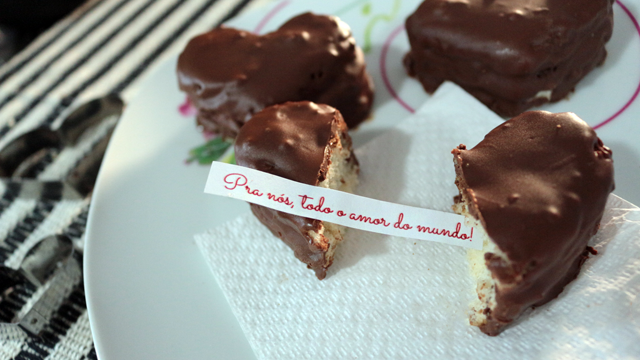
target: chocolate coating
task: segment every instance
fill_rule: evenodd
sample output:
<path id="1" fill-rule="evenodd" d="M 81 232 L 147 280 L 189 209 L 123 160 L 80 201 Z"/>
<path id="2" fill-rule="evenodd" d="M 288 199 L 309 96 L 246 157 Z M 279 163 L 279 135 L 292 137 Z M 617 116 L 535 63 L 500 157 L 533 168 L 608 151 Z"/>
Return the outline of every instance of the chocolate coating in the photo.
<path id="1" fill-rule="evenodd" d="M 235 143 L 235 154 L 237 164 L 310 185 L 317 185 L 326 178 L 330 160 L 330 154 L 327 150 L 328 146 L 338 140 L 335 136 L 343 136 L 348 143 L 342 146 L 351 147 L 346 125 L 339 111 L 327 105 L 320 105 L 306 101 L 271 106 L 258 113 L 241 128 Z M 252 211 L 257 218 L 292 249 L 296 257 L 316 272 L 317 278 L 322 279 L 326 276 L 327 263 L 325 257 L 328 246 L 314 242 L 310 232 L 319 232 L 322 221 L 293 215 L 257 205 L 251 204 Z M 354 156 L 351 161 L 356 161 Z"/>
<path id="2" fill-rule="evenodd" d="M 347 24 L 334 17 L 305 13 L 290 19 L 276 31 L 260 36 L 242 30 L 220 27 L 192 39 L 179 57 L 177 70 L 180 89 L 186 92 L 190 100 L 198 110 L 197 122 L 208 132 L 219 133 L 227 137 L 235 137 L 242 126 L 251 116 L 267 106 L 292 101 L 306 100 L 330 105 L 340 110 L 349 127 L 353 128 L 368 117 L 373 99 L 373 87 L 371 79 L 367 73 L 362 51 L 357 47 Z"/>
<path id="3" fill-rule="evenodd" d="M 544 304 L 557 296 L 568 282 L 574 279 L 587 255 L 587 243 L 598 229 L 608 196 L 614 187 L 612 154 L 588 125 L 572 113 L 553 114 L 541 111 L 530 111 L 508 121 L 494 129 L 473 149 L 467 151 L 463 145 L 453 150 L 458 186 L 471 214 L 481 222 L 489 237 L 508 257 L 509 263 L 494 254 L 485 253 L 485 262 L 493 277 L 506 286 L 496 289 L 496 306 L 487 316 L 489 322 L 480 329 L 490 335 L 496 335 L 526 309 Z"/>
<path id="4" fill-rule="evenodd" d="M 455 82 L 501 116 L 514 116 L 533 106 L 563 99 L 588 72 L 603 62 L 606 56 L 605 44 L 611 37 L 613 26 L 612 0 L 430 0 L 425 0 L 406 21 L 406 28 L 412 50 L 405 56 L 405 65 L 410 75 L 417 77 L 427 92 L 433 92 L 445 79 Z"/>

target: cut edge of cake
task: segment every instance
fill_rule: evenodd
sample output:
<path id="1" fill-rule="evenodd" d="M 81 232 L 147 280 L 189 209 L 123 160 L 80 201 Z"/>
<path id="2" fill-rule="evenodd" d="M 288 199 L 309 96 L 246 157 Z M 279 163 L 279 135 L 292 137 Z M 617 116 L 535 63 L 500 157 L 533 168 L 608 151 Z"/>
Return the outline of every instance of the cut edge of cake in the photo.
<path id="1" fill-rule="evenodd" d="M 461 175 L 461 162 L 455 152 L 457 148 L 454 152 L 454 163 L 456 171 L 456 178 L 455 182 L 460 194 L 456 197 L 451 209 L 456 213 L 464 216 L 466 225 L 474 227 L 475 234 L 482 239 L 482 250 L 467 249 L 467 257 L 469 270 L 474 281 L 473 300 L 469 305 L 469 324 L 480 328 L 484 333 L 484 328 L 494 328 L 496 324 L 500 328 L 507 324 L 497 324 L 497 319 L 492 318 L 491 313 L 497 307 L 496 291 L 501 289 L 505 290 L 514 285 L 501 283 L 498 279 L 494 278 L 486 264 L 487 258 L 491 259 L 500 258 L 505 265 L 510 263 L 508 257 L 490 238 L 486 232 L 483 223 L 482 216 L 475 208 L 471 208 L 470 204 L 475 204 L 473 191 L 467 187 L 465 180 Z M 462 144 L 458 149 L 464 150 L 465 148 Z"/>
<path id="2" fill-rule="evenodd" d="M 325 151 L 325 162 L 327 162 L 327 169 L 324 180 L 320 181 L 317 186 L 349 193 L 354 193 L 358 183 L 359 165 L 353 153 L 351 141 L 346 128 L 340 127 L 340 135 L 333 134 Z M 343 241 L 346 230 L 344 226 L 324 221 L 321 221 L 318 231 L 310 231 L 309 233 L 315 246 L 324 251 L 324 271 L 332 265 L 335 252 L 339 244 Z"/>

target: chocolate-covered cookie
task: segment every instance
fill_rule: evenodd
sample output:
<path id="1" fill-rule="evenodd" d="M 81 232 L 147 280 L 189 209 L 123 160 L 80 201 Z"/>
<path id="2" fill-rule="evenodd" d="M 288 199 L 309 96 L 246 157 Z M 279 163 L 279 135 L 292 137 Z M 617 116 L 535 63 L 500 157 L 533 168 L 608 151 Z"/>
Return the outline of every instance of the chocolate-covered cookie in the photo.
<path id="1" fill-rule="evenodd" d="M 489 0 L 425 0 L 405 22 L 411 50 L 405 57 L 405 65 L 409 74 L 419 80 L 426 91 L 431 93 L 445 80 L 452 80 L 500 115 L 509 117 L 517 115 L 531 107 L 565 98 L 580 80 L 596 66 L 602 64 L 606 56 L 605 43 L 611 38 L 613 25 L 612 0 Z"/>
<path id="2" fill-rule="evenodd" d="M 237 164 L 306 184 L 350 192 L 357 186 L 359 169 L 357 160 L 352 152 L 352 146 L 347 127 L 339 111 L 332 107 L 305 101 L 270 106 L 255 115 L 241 129 L 236 139 L 235 150 Z M 285 213 L 251 203 L 251 209 L 254 214 L 273 234 L 281 239 L 293 250 L 296 257 L 314 271 L 319 280 L 326 276 L 326 270 L 332 263 L 335 250 L 342 240 L 345 229 L 339 225 Z"/>
<path id="3" fill-rule="evenodd" d="M 330 105 L 340 110 L 348 126 L 352 129 L 368 117 L 373 99 L 373 83 L 366 70 L 362 51 L 357 47 L 349 26 L 336 17 L 305 13 L 289 20 L 276 31 L 261 36 L 245 31 L 224 27 L 220 27 L 192 39 L 179 57 L 177 70 L 180 89 L 186 92 L 190 100 L 198 110 L 197 121 L 205 131 L 220 134 L 226 137 L 235 137 L 242 126 L 254 114 L 268 106 L 285 102 L 306 100 Z"/>
<path id="4" fill-rule="evenodd" d="M 467 216 L 487 233 L 483 251 L 470 250 L 469 255 L 473 274 L 477 279 L 477 300 L 472 306 L 474 311 L 469 321 L 489 335 L 497 335 L 527 309 L 544 304 L 558 296 L 566 284 L 575 279 L 589 251 L 586 243 L 597 232 L 607 199 L 614 188 L 612 153 L 596 135 L 594 130 L 572 113 L 553 114 L 541 111 L 529 111 L 498 126 L 470 151 L 463 144 L 452 151 L 457 176 L 456 183 L 460 192 L 453 210 Z"/>

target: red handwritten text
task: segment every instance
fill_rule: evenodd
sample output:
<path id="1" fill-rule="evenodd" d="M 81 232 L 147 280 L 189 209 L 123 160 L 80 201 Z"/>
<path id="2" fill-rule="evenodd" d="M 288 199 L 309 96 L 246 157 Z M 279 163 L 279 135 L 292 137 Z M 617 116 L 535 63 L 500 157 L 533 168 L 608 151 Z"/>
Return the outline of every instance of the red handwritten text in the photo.
<path id="1" fill-rule="evenodd" d="M 426 233 L 425 232 L 436 235 L 446 236 L 463 240 L 471 239 L 473 236 L 473 228 L 471 228 L 470 235 L 464 234 L 460 234 L 461 227 L 461 223 L 457 223 L 455 231 L 451 232 L 450 230 L 441 229 L 428 227 L 418 226 L 417 227 L 418 232 Z"/>
<path id="2" fill-rule="evenodd" d="M 399 220 L 395 223 L 394 224 L 394 228 L 400 229 L 403 230 L 408 230 L 413 228 L 413 226 L 411 226 L 408 224 L 402 224 L 404 218 L 404 214 L 402 213 L 400 213 L 398 219 Z"/>
<path id="3" fill-rule="evenodd" d="M 257 196 L 259 197 L 263 196 L 263 193 L 260 193 L 258 189 L 251 190 L 249 186 L 245 186 L 246 191 L 251 195 Z"/>
<path id="4" fill-rule="evenodd" d="M 244 175 L 236 173 L 233 173 L 229 174 L 224 177 L 224 182 L 229 185 L 224 186 L 228 190 L 233 190 L 239 186 L 244 187 L 248 182 L 247 178 Z"/>
<path id="5" fill-rule="evenodd" d="M 351 213 L 349 216 L 350 221 L 351 220 L 358 221 L 368 223 L 374 225 L 382 225 L 386 227 L 387 227 L 391 224 L 388 222 L 383 218 L 372 218 L 367 216 L 361 215 L 356 215 L 355 213 Z"/>
<path id="6" fill-rule="evenodd" d="M 321 197 L 318 204 L 314 206 L 313 204 L 306 204 L 307 199 L 308 200 L 313 200 L 313 198 L 309 197 L 306 195 L 300 195 L 298 196 L 302 198 L 301 203 L 301 205 L 304 209 L 309 210 L 313 210 L 319 212 L 321 212 L 327 214 L 335 212 L 328 207 L 323 207 L 325 199 L 324 197 Z"/>
<path id="7" fill-rule="evenodd" d="M 273 200 L 273 201 L 287 205 L 293 208 L 293 203 L 287 196 L 286 198 L 284 194 L 282 194 L 279 196 L 269 193 L 267 195 L 269 200 Z"/>
<path id="8" fill-rule="evenodd" d="M 343 217 L 347 215 L 344 211 L 340 210 L 338 210 L 336 215 L 340 217 Z"/>

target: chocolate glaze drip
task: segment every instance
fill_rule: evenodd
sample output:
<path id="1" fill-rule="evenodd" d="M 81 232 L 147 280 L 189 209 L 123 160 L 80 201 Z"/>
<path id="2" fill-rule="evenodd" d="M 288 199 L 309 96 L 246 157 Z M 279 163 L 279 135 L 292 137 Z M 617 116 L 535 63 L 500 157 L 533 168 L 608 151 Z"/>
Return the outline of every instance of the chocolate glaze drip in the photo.
<path id="1" fill-rule="evenodd" d="M 471 214 L 480 220 L 491 240 L 508 256 L 509 263 L 492 253 L 485 253 L 485 261 L 494 278 L 506 285 L 496 291 L 497 306 L 487 314 L 488 323 L 480 329 L 490 335 L 496 335 L 526 309 L 544 304 L 557 296 L 568 282 L 576 278 L 581 265 L 588 255 L 587 241 L 597 232 L 609 193 L 614 189 L 612 154 L 588 125 L 572 113 L 553 114 L 541 111 L 530 111 L 510 120 L 494 129 L 474 149 L 468 150 L 462 145 L 452 151 L 458 177 L 456 182 Z"/>
<path id="2" fill-rule="evenodd" d="M 351 147 L 346 125 L 339 111 L 327 105 L 319 105 L 306 101 L 271 106 L 258 113 L 241 128 L 235 143 L 235 154 L 237 164 L 310 185 L 317 185 L 325 179 L 330 165 L 330 153 L 326 147 L 338 140 L 336 136 L 342 136 L 347 143 L 342 145 L 346 147 Z M 321 221 L 288 214 L 264 207 L 251 204 L 252 213 L 278 237 L 294 250 L 295 256 L 316 272 L 318 279 L 323 279 L 326 275 L 326 269 L 330 264 L 326 263 L 325 254 L 328 249 L 327 244 L 314 242 L 310 231 L 318 232 L 322 225 Z M 358 161 L 352 156 L 352 161 Z"/>
<path id="3" fill-rule="evenodd" d="M 340 110 L 349 127 L 353 128 L 368 117 L 373 99 L 373 83 L 366 70 L 362 51 L 357 47 L 347 24 L 334 17 L 306 13 L 290 19 L 276 31 L 260 36 L 244 31 L 224 27 L 220 27 L 192 39 L 179 57 L 177 70 L 180 89 L 186 92 L 190 100 L 198 109 L 197 122 L 208 132 L 219 133 L 227 137 L 235 137 L 241 126 L 264 107 L 288 101 L 306 100 L 330 105 Z"/>
<path id="4" fill-rule="evenodd" d="M 405 56 L 405 66 L 409 74 L 418 78 L 427 92 L 432 92 L 445 80 L 454 81 L 501 116 L 514 116 L 531 107 L 563 99 L 590 70 L 604 62 L 606 55 L 605 44 L 611 37 L 613 26 L 612 0 L 441 0 L 429 0 L 423 2 L 419 7 L 406 21 L 406 28 L 412 50 Z"/>

